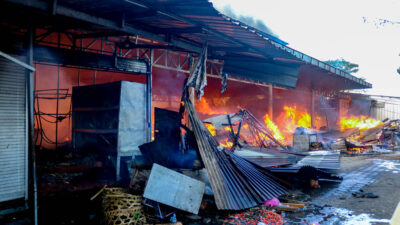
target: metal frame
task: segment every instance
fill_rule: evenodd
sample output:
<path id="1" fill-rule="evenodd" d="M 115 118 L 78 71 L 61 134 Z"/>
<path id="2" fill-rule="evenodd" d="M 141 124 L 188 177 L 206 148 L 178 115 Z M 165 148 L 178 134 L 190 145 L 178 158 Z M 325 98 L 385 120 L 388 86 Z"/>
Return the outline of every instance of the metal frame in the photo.
<path id="1" fill-rule="evenodd" d="M 31 13 L 29 16 L 30 20 L 28 30 L 28 47 L 27 64 L 31 66 L 34 70 L 30 70 L 27 74 L 27 90 L 28 96 L 27 100 L 28 100 L 27 104 L 28 124 L 28 134 L 29 132 L 28 139 L 29 150 L 30 154 L 26 156 L 31 158 L 32 182 L 32 187 L 33 191 L 32 196 L 33 214 L 34 224 L 37 225 L 38 223 L 38 208 L 37 199 L 36 166 L 36 156 L 34 134 L 34 93 L 33 72 L 37 70 L 33 67 L 33 46 L 34 30 L 32 18 Z M 27 164 L 29 167 L 29 160 L 27 160 Z"/>
<path id="2" fill-rule="evenodd" d="M 5 52 L 0 51 L 0 56 L 2 56 L 7 59 L 25 68 L 26 69 L 31 70 L 29 71 L 35 72 L 35 68 L 13 57 L 8 54 L 4 53 Z"/>
<path id="3" fill-rule="evenodd" d="M 131 24 L 127 24 L 123 22 L 123 18 L 121 21 L 116 21 L 96 16 L 79 11 L 66 6 L 58 5 L 54 6 L 51 2 L 45 2 L 37 0 L 32 0 L 28 1 L 22 0 L 4 0 L 8 2 L 45 11 L 52 12 L 52 15 L 66 16 L 67 17 L 97 25 L 106 27 L 114 30 L 120 32 L 126 33 L 132 35 L 137 35 L 144 36 L 153 40 L 159 41 L 165 43 L 171 44 L 179 48 L 185 49 L 192 52 L 201 52 L 201 46 L 191 43 L 182 41 L 178 39 L 172 35 L 167 36 L 163 36 L 143 30 Z"/>
<path id="4" fill-rule="evenodd" d="M 180 36 L 180 32 L 187 33 L 195 32 L 200 30 L 204 33 L 213 35 L 232 44 L 237 46 L 233 48 L 244 48 L 250 53 L 256 53 L 270 60 L 283 61 L 288 61 L 308 64 L 318 71 L 319 68 L 324 72 L 338 75 L 340 77 L 356 83 L 360 86 L 370 88 L 371 84 L 344 71 L 336 68 L 316 59 L 291 48 L 286 46 L 286 43 L 265 33 L 247 25 L 239 21 L 223 15 L 220 16 L 236 25 L 241 27 L 249 32 L 255 33 L 263 39 L 269 44 L 291 56 L 290 59 L 280 58 L 274 57 L 263 48 L 255 47 L 217 30 L 203 23 L 198 23 L 187 18 L 181 17 L 167 10 L 163 4 L 158 4 L 152 5 L 136 0 L 125 0 L 125 2 L 147 10 L 144 15 L 139 15 L 139 18 L 152 17 L 157 15 L 185 23 L 191 27 L 172 32 L 171 29 L 167 30 L 149 31 L 151 28 L 145 30 L 138 24 L 127 23 L 124 15 L 117 19 L 112 20 L 99 16 L 83 12 L 72 8 L 57 4 L 57 1 L 45 2 L 38 0 L 32 0 L 28 1 L 22 0 L 6 0 L 4 1 L 44 11 L 49 12 L 54 16 L 64 16 L 76 20 L 85 22 L 104 27 L 118 33 L 130 35 L 139 35 L 162 43 L 166 43 L 168 47 L 175 48 L 191 52 L 201 53 L 201 43 L 196 43 Z M 210 49 L 210 54 L 213 54 L 212 49 Z M 215 56 L 219 55 L 216 51 Z"/>
<path id="5" fill-rule="evenodd" d="M 169 49 L 170 47 L 166 45 L 156 45 L 140 44 L 145 43 L 149 40 L 138 35 L 131 37 L 131 41 L 135 41 L 137 48 L 126 49 L 116 48 L 117 44 L 123 41 L 125 39 L 118 37 L 98 37 L 95 35 L 78 35 L 62 31 L 49 30 L 35 37 L 36 43 L 40 45 L 43 44 L 50 44 L 56 46 L 62 46 L 79 49 L 83 51 L 88 51 L 103 54 L 112 54 L 116 53 L 119 57 L 139 59 L 143 59 L 151 61 L 150 52 L 153 51 L 153 58 L 152 67 L 170 70 L 189 74 L 189 69 L 183 69 L 187 64 L 188 66 L 191 57 L 195 57 L 194 55 L 188 52 L 177 51 Z M 223 61 L 221 60 L 212 59 L 207 61 L 207 69 L 211 72 L 206 75 L 215 78 L 221 79 L 221 72 L 223 65 Z M 75 40 L 75 47 L 73 41 L 69 46 L 61 43 L 46 41 L 46 38 L 52 34 L 62 35 L 72 35 Z M 266 87 L 271 87 L 268 83 L 230 76 L 229 75 L 228 80 L 261 86 Z M 100 50 L 92 47 L 100 40 Z M 156 57 L 154 57 L 154 50 L 161 51 L 163 52 Z M 83 40 L 85 40 L 90 43 L 84 47 Z M 283 87 L 274 86 L 274 88 L 283 89 L 288 89 Z M 99 36 L 104 36 L 107 34 L 102 34 Z M 174 56 L 179 60 L 174 60 Z M 164 60 L 160 60 L 163 58 L 164 56 Z"/>

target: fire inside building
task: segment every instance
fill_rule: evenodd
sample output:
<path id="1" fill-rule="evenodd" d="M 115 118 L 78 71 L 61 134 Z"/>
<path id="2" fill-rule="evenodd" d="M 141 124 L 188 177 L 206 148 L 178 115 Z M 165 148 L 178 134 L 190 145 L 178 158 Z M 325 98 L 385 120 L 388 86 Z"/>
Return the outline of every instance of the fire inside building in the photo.
<path id="1" fill-rule="evenodd" d="M 39 218 L 46 222 L 47 215 L 40 213 L 52 209 L 45 196 L 67 190 L 83 190 L 131 178 L 126 168 L 143 159 L 143 149 L 161 148 L 156 144 L 148 145 L 173 134 L 163 131 L 178 122 L 178 130 L 195 136 L 196 146 L 192 161 L 199 158 L 208 171 L 218 209 L 243 209 L 281 193 L 277 183 L 277 193 L 260 189 L 260 197 L 241 202 L 231 200 L 238 196 L 231 190 L 240 186 L 235 174 L 228 175 L 234 182 L 226 189 L 218 191 L 225 175 L 210 173 L 209 168 L 231 171 L 232 164 L 215 164 L 213 157 L 223 160 L 232 153 L 220 151 L 209 153 L 215 147 L 204 139 L 204 127 L 225 150 L 247 145 L 276 148 L 291 149 L 296 141 L 293 135 L 299 126 L 311 131 L 325 131 L 353 129 L 358 126 L 362 129 L 380 126 L 382 122 L 369 117 L 371 109 L 354 100 L 347 90 L 372 88 L 370 83 L 287 46 L 286 42 L 220 13 L 206 0 L 177 1 L 173 0 L 78 1 L 68 0 L 41 1 L 5 0 L 0 3 L 2 34 L 0 68 L 0 202 L 5 211 L 9 210 L 32 209 L 37 224 L 39 201 Z M 65 182 L 56 173 L 76 173 L 89 170 L 96 167 L 102 178 L 76 180 Z M 231 155 L 230 158 L 244 168 L 252 167 L 253 175 L 266 182 L 276 183 L 240 157 Z M 201 70 L 206 75 L 189 88 L 190 76 Z M 222 115 L 225 121 L 219 124 L 211 118 Z M 78 164 L 67 163 L 77 155 L 81 158 Z M 181 115 L 185 124 L 185 129 L 179 127 Z M 162 164 L 157 155 L 152 155 L 154 161 Z M 168 125 L 163 124 L 163 120 L 173 121 Z M 97 155 L 95 159 L 87 157 L 91 154 Z"/>

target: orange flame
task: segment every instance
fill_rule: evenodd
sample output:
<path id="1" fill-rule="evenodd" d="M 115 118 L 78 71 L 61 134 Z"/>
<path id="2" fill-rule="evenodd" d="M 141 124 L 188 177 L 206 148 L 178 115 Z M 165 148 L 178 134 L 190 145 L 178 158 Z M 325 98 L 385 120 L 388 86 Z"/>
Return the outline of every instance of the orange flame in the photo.
<path id="1" fill-rule="evenodd" d="M 355 116 L 345 117 L 341 118 L 339 122 L 341 132 L 342 130 L 353 128 L 357 128 L 361 130 L 369 129 L 380 125 L 383 124 L 382 121 L 366 116 L 362 116 Z"/>
<path id="2" fill-rule="evenodd" d="M 284 141 L 284 139 L 285 139 L 283 135 L 280 131 L 278 127 L 270 118 L 268 114 L 265 114 L 264 119 L 264 123 L 265 121 L 266 126 L 272 133 L 274 138 L 279 141 Z"/>
<path id="3" fill-rule="evenodd" d="M 282 115 L 279 117 L 282 122 L 283 121 L 284 126 L 285 130 L 285 133 L 289 133 L 292 134 L 295 130 L 296 128 L 300 126 L 308 128 L 312 127 L 311 126 L 311 116 L 305 111 L 298 110 L 296 106 L 291 107 L 289 106 L 284 106 L 284 118 L 282 118 Z"/>
<path id="4" fill-rule="evenodd" d="M 266 127 L 272 134 L 275 139 L 283 143 L 290 143 L 292 138 L 293 133 L 297 127 L 302 126 L 302 127 L 311 128 L 311 117 L 309 113 L 305 110 L 300 109 L 296 106 L 284 106 L 283 111 L 277 118 L 278 123 L 275 123 L 269 115 L 265 114 L 263 119 Z M 228 114 L 224 110 L 216 109 L 212 109 L 210 105 L 205 98 L 201 98 L 203 99 L 195 105 L 198 111 L 204 114 L 211 115 L 215 115 Z M 245 138 L 250 135 L 249 128 L 249 124 L 244 124 L 242 127 L 243 132 L 241 134 Z M 207 128 L 213 136 L 216 136 L 217 130 L 210 124 L 205 124 Z M 234 144 L 227 140 L 219 140 L 221 145 L 226 147 L 230 147 Z M 230 132 L 231 128 L 227 126 L 222 129 L 223 132 Z M 258 135 L 262 138 L 268 139 L 264 134 L 260 133 Z M 253 143 L 252 138 L 246 139 L 247 143 Z"/>
<path id="5" fill-rule="evenodd" d="M 226 138 L 222 140 L 221 140 L 219 144 L 224 147 L 227 148 L 229 148 L 233 146 L 233 142 L 228 141 L 228 139 Z"/>
<path id="6" fill-rule="evenodd" d="M 229 148 L 233 146 L 233 142 L 228 141 L 228 138 L 224 138 L 224 139 L 219 140 L 219 144 L 224 147 L 227 148 Z M 211 134 L 212 136 L 216 136 L 216 131 L 215 127 L 211 124 L 207 123 L 205 123 L 205 125 L 208 130 Z M 229 126 L 228 126 L 224 128 L 224 130 L 230 132 L 231 130 Z"/>
<path id="7" fill-rule="evenodd" d="M 212 136 L 216 136 L 216 131 L 215 127 L 211 124 L 207 123 L 205 123 L 205 125 L 208 130 L 211 134 Z"/>
<path id="8" fill-rule="evenodd" d="M 201 100 L 200 101 L 195 103 L 195 106 L 197 110 L 203 114 L 210 115 L 217 115 L 228 114 L 228 112 L 224 110 L 214 110 L 210 105 L 205 98 L 201 98 Z"/>

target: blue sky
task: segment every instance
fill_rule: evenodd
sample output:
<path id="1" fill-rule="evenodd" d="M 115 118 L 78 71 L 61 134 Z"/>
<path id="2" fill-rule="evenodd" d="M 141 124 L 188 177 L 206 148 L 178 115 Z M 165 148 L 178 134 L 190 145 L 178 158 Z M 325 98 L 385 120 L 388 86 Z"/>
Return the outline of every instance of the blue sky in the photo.
<path id="1" fill-rule="evenodd" d="M 355 76 L 364 78 L 373 85 L 373 89 L 366 92 L 370 94 L 400 96 L 400 75 L 395 71 L 400 65 L 400 0 L 245 0 L 210 0 L 219 11 L 229 4 L 236 14 L 250 16 L 261 20 L 284 41 L 288 42 L 290 47 L 322 60 L 342 58 L 351 62 L 359 64 L 359 72 Z M 399 22 L 399 24 L 392 24 L 378 25 L 380 18 Z M 366 23 L 363 18 L 367 19 Z"/>

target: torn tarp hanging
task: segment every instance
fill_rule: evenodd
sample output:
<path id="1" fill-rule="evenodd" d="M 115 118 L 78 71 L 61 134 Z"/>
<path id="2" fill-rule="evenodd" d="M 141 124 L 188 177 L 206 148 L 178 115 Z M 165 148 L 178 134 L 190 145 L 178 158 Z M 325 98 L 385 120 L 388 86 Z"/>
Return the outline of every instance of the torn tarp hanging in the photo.
<path id="1" fill-rule="evenodd" d="M 204 94 L 204 88 L 207 84 L 206 66 L 207 56 L 207 46 L 206 44 L 203 48 L 202 53 L 200 54 L 198 59 L 191 71 L 188 79 L 187 86 L 195 88 L 196 94 L 199 101 L 201 100 L 201 98 Z"/>

